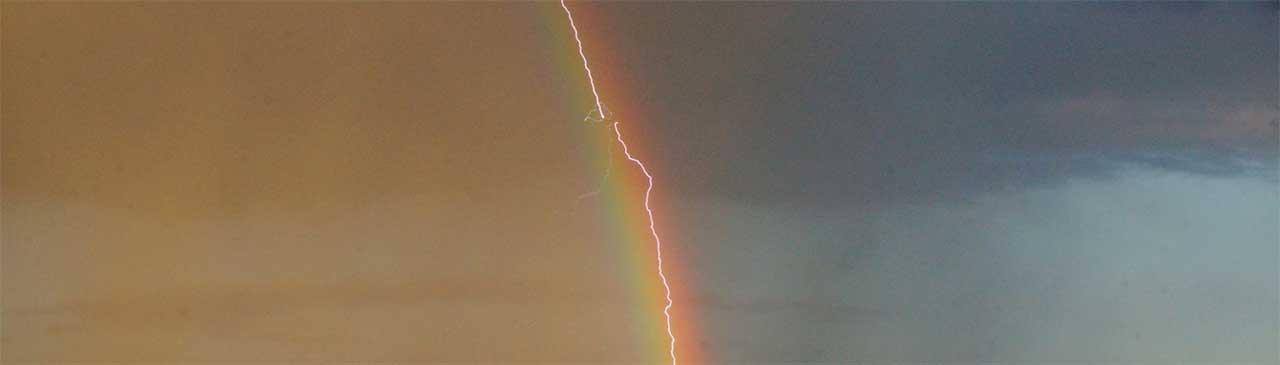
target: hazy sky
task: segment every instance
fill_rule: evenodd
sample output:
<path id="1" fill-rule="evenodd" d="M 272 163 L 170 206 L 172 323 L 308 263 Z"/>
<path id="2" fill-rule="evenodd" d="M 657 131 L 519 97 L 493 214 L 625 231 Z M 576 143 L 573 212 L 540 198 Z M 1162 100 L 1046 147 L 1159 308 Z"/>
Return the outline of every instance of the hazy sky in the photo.
<path id="1" fill-rule="evenodd" d="M 616 111 L 658 178 L 659 215 L 689 291 L 685 312 L 700 336 L 683 340 L 717 363 L 1056 362 L 1273 362 L 1280 354 L 1280 141 L 1280 6 L 1275 2 L 1197 3 L 608 3 L 572 3 L 606 102 Z M 633 336 L 637 304 L 629 301 L 609 214 L 599 201 L 574 199 L 601 179 L 591 138 L 602 127 L 581 122 L 591 103 L 555 3 L 4 3 L 0 17 L 0 98 L 3 199 L 0 268 L 4 309 L 0 337 L 4 361 L 194 361 L 637 362 L 653 354 Z"/>

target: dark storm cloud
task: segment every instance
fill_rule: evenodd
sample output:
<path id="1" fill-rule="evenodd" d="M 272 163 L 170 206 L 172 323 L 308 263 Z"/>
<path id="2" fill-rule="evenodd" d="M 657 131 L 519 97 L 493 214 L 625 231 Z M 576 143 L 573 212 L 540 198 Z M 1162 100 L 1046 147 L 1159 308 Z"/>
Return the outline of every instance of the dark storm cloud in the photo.
<path id="1" fill-rule="evenodd" d="M 899 198 L 926 199 L 1054 183 L 1073 177 L 1110 175 L 1123 165 L 1138 164 L 1205 174 L 1274 176 L 1277 144 L 1277 12 L 1274 3 L 1152 4 L 1021 3 L 979 4 L 841 4 L 739 5 L 729 8 L 695 4 L 612 4 L 604 8 L 615 44 L 627 44 L 615 55 L 602 55 L 602 68 L 635 86 L 643 120 L 628 121 L 660 135 L 652 152 L 676 175 L 685 193 L 709 193 L 751 202 L 774 203 Z"/>
<path id="2" fill-rule="evenodd" d="M 707 330 L 705 349 L 726 363 L 1077 362 L 1268 361 L 1276 352 L 1275 190 L 1277 149 L 1277 10 L 1274 3 L 997 3 L 597 4 L 607 18 L 590 29 L 606 29 L 617 49 L 593 54 L 598 71 L 627 90 L 604 90 L 633 134 L 642 136 L 641 153 L 660 175 L 659 191 L 676 191 L 659 219 L 679 225 L 671 246 L 687 249 L 700 306 L 692 308 Z"/>

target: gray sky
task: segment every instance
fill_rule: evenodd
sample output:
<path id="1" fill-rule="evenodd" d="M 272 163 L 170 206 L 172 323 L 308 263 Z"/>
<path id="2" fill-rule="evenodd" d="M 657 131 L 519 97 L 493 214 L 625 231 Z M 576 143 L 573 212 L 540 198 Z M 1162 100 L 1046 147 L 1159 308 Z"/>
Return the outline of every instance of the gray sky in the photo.
<path id="1" fill-rule="evenodd" d="M 711 325 L 710 350 L 728 362 L 1033 362 L 1269 362 L 1275 359 L 1277 335 L 1277 193 L 1274 184 L 1255 179 L 1210 177 L 1135 167 L 1112 178 L 1075 180 L 1050 187 L 987 195 L 963 202 L 877 206 L 857 205 L 803 210 L 759 207 L 719 200 L 690 203 L 681 219 L 698 222 L 688 239 L 699 244 L 697 261 L 705 265 L 698 278 L 710 304 L 696 309 Z"/>
<path id="2" fill-rule="evenodd" d="M 646 125 L 667 181 L 681 191 L 674 218 L 690 235 L 681 239 L 696 248 L 704 306 L 696 310 L 709 324 L 709 352 L 728 362 L 1005 362 L 1114 361 L 1273 362 L 1277 357 L 1277 247 L 1280 241 L 1276 177 L 1280 89 L 1276 3 L 998 3 L 597 4 L 618 53 L 604 53 L 606 69 L 638 87 Z"/>
<path id="3" fill-rule="evenodd" d="M 599 58 L 637 88 L 647 110 L 662 111 L 647 124 L 661 136 L 656 153 L 681 174 L 699 176 L 681 187 L 742 200 L 785 203 L 801 199 L 821 202 L 910 197 L 929 199 L 955 194 L 1057 182 L 1075 176 L 1099 176 L 1113 173 L 1117 162 L 1138 162 L 1172 169 L 1219 175 L 1268 173 L 1245 168 L 1259 161 L 1274 171 L 1278 118 L 1276 9 L 1273 3 L 1188 4 L 1020 3 L 828 3 L 711 5 L 621 4 L 600 7 L 618 51 Z"/>

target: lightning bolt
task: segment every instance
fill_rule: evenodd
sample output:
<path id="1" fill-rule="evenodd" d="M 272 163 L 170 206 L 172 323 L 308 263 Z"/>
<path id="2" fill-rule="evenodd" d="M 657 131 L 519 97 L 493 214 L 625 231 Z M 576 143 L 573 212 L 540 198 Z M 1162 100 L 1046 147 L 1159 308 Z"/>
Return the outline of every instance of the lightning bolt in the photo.
<path id="1" fill-rule="evenodd" d="M 653 186 L 653 177 L 641 161 L 631 155 L 618 127 L 618 122 L 614 122 L 613 127 L 617 141 L 621 145 L 626 158 L 638 166 L 647 179 L 647 185 L 644 197 L 644 205 L 649 223 L 649 230 L 654 240 L 655 244 L 657 263 L 657 271 L 665 290 L 666 305 L 663 310 L 666 323 L 666 329 L 670 342 L 669 353 L 672 359 L 672 365 L 676 364 L 675 344 L 676 339 L 672 329 L 670 311 L 673 304 L 671 296 L 671 290 L 663 270 L 662 242 L 656 229 L 652 210 L 650 206 L 650 197 Z"/>
<path id="2" fill-rule="evenodd" d="M 589 66 L 583 47 L 582 42 L 580 38 L 578 29 L 575 24 L 571 13 L 564 0 L 560 0 L 560 5 L 565 12 L 571 27 L 578 49 L 578 53 L 582 59 L 584 68 L 588 77 L 589 82 L 594 98 L 596 107 L 603 119 L 604 113 L 604 108 L 596 88 L 592 71 Z"/>
<path id="3" fill-rule="evenodd" d="M 671 289 L 663 269 L 662 241 L 656 229 L 653 211 L 650 205 L 650 197 L 654 186 L 653 177 L 642 161 L 634 157 L 630 152 L 620 130 L 618 122 L 613 122 L 612 128 L 626 158 L 637 166 L 645 176 L 647 184 L 643 201 L 649 223 L 648 227 L 655 244 L 657 272 L 665 291 L 665 298 L 666 302 L 663 312 L 665 319 L 666 331 L 669 338 L 669 353 L 672 365 L 677 365 L 677 359 L 675 347 L 676 339 L 672 328 L 670 310 L 674 304 L 671 295 Z M 596 108 L 600 113 L 602 120 L 606 118 L 606 112 L 597 90 L 592 72 L 588 63 L 579 34 L 571 12 L 564 0 L 560 0 L 560 4 L 566 15 L 570 24 L 586 74 L 595 100 Z"/>

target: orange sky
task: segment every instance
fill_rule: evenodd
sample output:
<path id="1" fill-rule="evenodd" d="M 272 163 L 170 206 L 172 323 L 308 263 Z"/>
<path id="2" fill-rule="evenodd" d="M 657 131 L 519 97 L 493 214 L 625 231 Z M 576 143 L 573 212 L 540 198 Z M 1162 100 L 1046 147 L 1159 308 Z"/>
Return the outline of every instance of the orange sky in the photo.
<path id="1" fill-rule="evenodd" d="M 544 11 L 534 4 L 45 4 L 3 3 L 3 347 L 5 360 L 197 361 L 202 360 L 463 361 L 480 360 L 613 361 L 634 358 L 637 344 L 620 329 L 633 323 L 618 313 L 636 313 L 621 301 L 612 250 L 598 243 L 602 232 L 576 228 L 592 221 L 592 205 L 573 212 L 573 199 L 599 179 L 584 155 L 574 97 L 559 92 L 566 76 L 553 59 Z"/>

